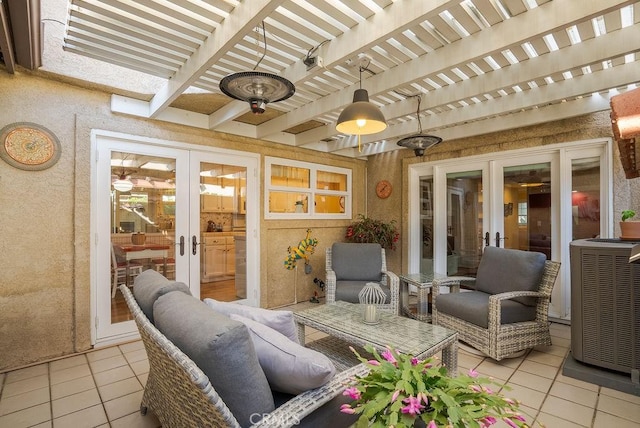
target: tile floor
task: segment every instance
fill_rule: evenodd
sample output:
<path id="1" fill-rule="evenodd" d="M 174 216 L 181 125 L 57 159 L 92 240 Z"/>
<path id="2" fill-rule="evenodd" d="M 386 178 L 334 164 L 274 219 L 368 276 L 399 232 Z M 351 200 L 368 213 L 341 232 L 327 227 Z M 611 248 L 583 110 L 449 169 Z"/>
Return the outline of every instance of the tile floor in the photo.
<path id="1" fill-rule="evenodd" d="M 45 427 L 64 428 L 101 427 L 152 428 L 160 426 L 158 421 L 151 413 L 144 417 L 139 414 L 139 406 L 148 371 L 148 363 L 142 342 L 136 341 L 14 371 L 0 374 L 0 428 Z M 569 348 L 570 326 L 552 323 L 553 346 L 536 348 L 524 356 L 499 362 L 483 358 L 461 349 L 459 353 L 460 372 L 473 368 L 481 373 L 507 384 L 512 388 L 507 394 L 522 401 L 529 421 L 535 419 L 550 428 L 592 427 L 597 428 L 640 428 L 640 397 L 620 392 L 563 376 L 561 366 Z M 323 333 L 311 331 L 307 334 L 307 342 L 322 337 Z"/>

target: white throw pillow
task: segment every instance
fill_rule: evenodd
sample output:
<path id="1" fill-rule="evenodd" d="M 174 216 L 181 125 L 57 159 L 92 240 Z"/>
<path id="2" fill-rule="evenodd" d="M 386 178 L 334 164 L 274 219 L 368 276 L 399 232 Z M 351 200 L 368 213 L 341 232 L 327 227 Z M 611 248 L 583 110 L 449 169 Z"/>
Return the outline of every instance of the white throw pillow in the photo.
<path id="1" fill-rule="evenodd" d="M 265 325 L 279 332 L 291 340 L 298 344 L 300 343 L 298 337 L 296 324 L 293 317 L 293 312 L 281 310 L 272 310 L 248 306 L 232 302 L 223 302 L 208 298 L 203 302 L 216 311 L 224 314 L 228 316 L 232 314 L 240 315 Z"/>
<path id="2" fill-rule="evenodd" d="M 320 387 L 332 379 L 336 372 L 335 367 L 329 358 L 318 352 L 293 342 L 277 331 L 260 323 L 239 315 L 231 314 L 230 318 L 244 323 L 249 329 L 260 365 L 265 374 L 270 385 L 273 390 L 296 395 L 308 390 Z"/>

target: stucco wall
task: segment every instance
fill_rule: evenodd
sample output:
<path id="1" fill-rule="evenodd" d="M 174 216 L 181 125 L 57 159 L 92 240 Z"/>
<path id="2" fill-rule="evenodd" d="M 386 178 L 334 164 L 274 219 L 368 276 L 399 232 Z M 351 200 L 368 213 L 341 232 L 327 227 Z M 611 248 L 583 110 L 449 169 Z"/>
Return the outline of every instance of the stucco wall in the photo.
<path id="1" fill-rule="evenodd" d="M 4 105 L 0 112 L 0 128 L 16 122 L 33 122 L 51 130 L 61 142 L 62 154 L 57 164 L 45 171 L 23 171 L 0 161 L 0 305 L 0 370 L 18 367 L 72 353 L 84 351 L 91 348 L 90 228 L 91 130 L 98 129 L 172 141 L 260 153 L 262 174 L 265 155 L 345 167 L 353 170 L 354 212 L 364 212 L 365 162 L 328 154 L 160 122 L 111 114 L 109 94 L 25 74 L 10 75 L 0 72 L 0 97 Z M 261 240 L 260 257 L 261 307 L 275 307 L 309 299 L 318 288 L 312 283 L 315 276 L 324 277 L 324 248 L 337 240 L 342 240 L 347 221 L 300 221 L 264 220 L 261 207 L 260 219 Z M 313 273 L 306 276 L 302 270 L 288 271 L 282 266 L 289 246 L 298 245 L 308 227 L 320 243 L 311 258 Z"/>

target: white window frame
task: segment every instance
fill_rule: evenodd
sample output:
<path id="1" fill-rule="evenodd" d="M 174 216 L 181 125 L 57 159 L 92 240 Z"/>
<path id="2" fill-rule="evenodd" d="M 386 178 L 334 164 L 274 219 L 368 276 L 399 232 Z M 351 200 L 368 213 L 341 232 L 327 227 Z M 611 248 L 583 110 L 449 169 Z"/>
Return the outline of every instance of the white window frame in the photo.
<path id="1" fill-rule="evenodd" d="M 265 170 L 264 213 L 265 219 L 351 219 L 352 207 L 352 170 L 350 169 L 326 165 L 273 157 L 265 157 Z M 298 213 L 294 212 L 286 213 L 275 213 L 269 212 L 269 200 L 271 192 L 289 192 L 304 193 L 308 195 L 308 212 L 304 213 Z M 308 169 L 310 172 L 309 188 L 303 187 L 276 186 L 271 184 L 271 175 L 272 165 L 279 165 L 291 167 Z M 315 196 L 338 196 L 344 198 L 344 213 L 316 213 L 314 204 L 310 202 L 315 200 Z M 342 191 L 322 189 L 316 188 L 317 178 L 318 171 L 334 173 L 346 175 L 346 190 Z"/>

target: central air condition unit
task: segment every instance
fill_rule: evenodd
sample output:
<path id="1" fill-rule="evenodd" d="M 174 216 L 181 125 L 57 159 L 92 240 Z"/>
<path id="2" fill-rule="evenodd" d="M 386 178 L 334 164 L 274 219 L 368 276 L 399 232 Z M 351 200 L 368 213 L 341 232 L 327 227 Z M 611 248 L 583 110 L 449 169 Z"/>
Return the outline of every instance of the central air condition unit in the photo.
<path id="1" fill-rule="evenodd" d="M 629 264 L 631 250 L 635 243 L 611 239 L 584 239 L 570 242 L 571 288 L 571 351 L 574 358 L 584 363 L 625 373 L 630 373 L 633 382 L 637 385 L 640 366 L 640 264 Z"/>

